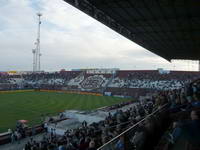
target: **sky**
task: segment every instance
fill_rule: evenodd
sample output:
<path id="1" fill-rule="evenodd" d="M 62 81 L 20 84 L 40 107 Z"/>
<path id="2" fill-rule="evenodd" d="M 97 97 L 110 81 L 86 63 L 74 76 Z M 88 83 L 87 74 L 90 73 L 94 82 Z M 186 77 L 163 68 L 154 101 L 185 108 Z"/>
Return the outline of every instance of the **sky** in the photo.
<path id="1" fill-rule="evenodd" d="M 148 70 L 160 68 L 163 68 L 167 70 L 197 70 L 198 68 L 197 62 L 187 61 L 175 61 L 171 63 L 141 47 L 135 43 L 127 39 L 104 25 L 80 11 L 62 0 L 0 0 L 0 71 L 9 71 L 13 70 L 20 71 L 31 71 L 33 58 L 32 49 L 35 48 L 34 42 L 35 43 L 37 36 L 37 24 L 38 19 L 36 13 L 40 12 L 42 13 L 41 34 L 41 69 L 47 71 L 58 71 L 62 69 L 68 70 L 82 68 L 118 68 L 122 70 Z"/>

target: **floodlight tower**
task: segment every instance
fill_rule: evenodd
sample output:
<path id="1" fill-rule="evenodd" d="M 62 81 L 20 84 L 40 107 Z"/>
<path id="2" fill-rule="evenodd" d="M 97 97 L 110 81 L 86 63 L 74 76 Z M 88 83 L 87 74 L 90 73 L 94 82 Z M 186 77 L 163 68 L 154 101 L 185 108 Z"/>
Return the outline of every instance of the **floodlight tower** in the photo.
<path id="1" fill-rule="evenodd" d="M 36 47 L 36 48 L 32 50 L 33 56 L 33 72 L 37 72 L 40 71 L 41 67 L 40 62 L 41 53 L 40 52 L 40 32 L 41 18 L 42 14 L 41 13 L 37 13 L 38 19 L 38 24 L 37 39 L 35 43 Z"/>
<path id="2" fill-rule="evenodd" d="M 37 13 L 38 19 L 38 29 L 37 42 L 37 71 L 40 71 L 40 59 L 41 55 L 40 50 L 40 32 L 41 18 L 42 14 L 41 13 Z"/>
<path id="3" fill-rule="evenodd" d="M 37 71 L 36 70 L 36 49 L 32 49 L 33 57 L 33 72 Z"/>

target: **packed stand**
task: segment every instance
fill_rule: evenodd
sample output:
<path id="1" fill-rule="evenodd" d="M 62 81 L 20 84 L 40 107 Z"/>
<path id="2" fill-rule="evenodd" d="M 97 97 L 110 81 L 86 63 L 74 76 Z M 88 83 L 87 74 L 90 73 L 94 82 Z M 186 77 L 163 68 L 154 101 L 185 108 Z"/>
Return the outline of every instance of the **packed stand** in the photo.
<path id="1" fill-rule="evenodd" d="M 174 149 L 200 150 L 200 80 L 197 80 L 193 82 L 189 84 L 184 88 L 181 88 L 181 89 L 168 92 L 168 98 L 171 104 L 169 109 L 170 113 L 171 124 L 170 126 L 163 136 L 163 137 L 160 142 L 160 147 L 159 144 L 156 150 L 160 150 L 164 147 L 163 144 L 167 150 Z"/>
<path id="2" fill-rule="evenodd" d="M 3 90 L 9 90 L 18 89 L 19 87 L 18 83 L 21 81 L 19 81 L 20 77 L 15 75 L 1 74 L 0 75 L 0 91 Z"/>
<path id="3" fill-rule="evenodd" d="M 68 150 L 95 150 L 102 145 L 107 142 L 121 133 L 126 129 L 133 125 L 142 119 L 147 115 L 157 108 L 162 104 L 166 103 L 165 100 L 160 97 L 161 99 L 159 104 L 153 103 L 153 101 L 149 100 L 144 103 L 137 103 L 132 107 L 125 110 L 123 110 L 124 103 L 120 105 L 116 106 L 112 106 L 118 109 L 117 110 L 114 114 L 109 113 L 109 114 L 104 121 L 101 121 L 97 123 L 93 123 L 87 126 L 87 122 L 83 122 L 82 127 L 75 129 L 71 130 L 67 130 L 64 136 L 59 136 L 55 135 L 55 132 L 53 131 L 47 136 L 44 137 L 42 141 L 29 141 L 25 146 L 25 150 L 35 149 L 40 150 L 52 149 L 57 150 L 63 149 Z"/>
<path id="4" fill-rule="evenodd" d="M 100 92 L 101 94 L 103 87 L 104 89 L 107 85 L 109 81 L 110 80 L 111 80 L 112 75 L 106 74 L 88 74 L 83 72 L 83 73 L 78 76 L 75 78 L 70 80 L 67 85 L 69 85 L 67 86 L 72 88 L 70 89 L 75 89 L 81 91 L 85 91 Z"/>
<path id="5" fill-rule="evenodd" d="M 0 74 L 0 90 L 24 89 L 31 88 L 57 89 L 62 89 L 82 91 L 100 92 L 100 93 L 104 92 L 108 90 L 113 92 L 113 94 L 120 93 L 121 89 L 127 89 L 125 90 L 131 89 L 165 90 L 169 90 L 178 89 L 182 87 L 187 83 L 196 78 L 199 77 L 199 72 L 184 72 L 172 71 L 168 73 L 162 74 L 155 70 L 156 71 L 118 71 L 114 74 L 88 74 L 84 71 L 66 71 L 54 72 L 50 73 L 48 72 L 32 73 L 17 75 Z M 126 92 L 128 96 L 132 92 L 129 90 L 130 92 Z M 120 94 L 126 94 L 124 92 Z"/>
<path id="6" fill-rule="evenodd" d="M 200 77 L 198 72 L 186 72 L 170 71 L 172 72 L 162 74 L 157 71 L 118 71 L 118 73 L 116 76 L 109 85 L 108 87 L 113 88 L 118 88 L 116 87 L 123 88 L 137 88 L 163 90 L 169 90 L 178 89 L 182 87 L 187 83 L 189 83 L 196 78 Z"/>

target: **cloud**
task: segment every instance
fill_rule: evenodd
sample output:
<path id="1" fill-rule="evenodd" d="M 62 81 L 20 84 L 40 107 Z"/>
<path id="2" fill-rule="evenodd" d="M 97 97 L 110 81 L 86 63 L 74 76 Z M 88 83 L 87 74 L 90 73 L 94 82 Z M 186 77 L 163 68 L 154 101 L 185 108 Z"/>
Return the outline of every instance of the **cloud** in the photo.
<path id="1" fill-rule="evenodd" d="M 41 28 L 41 51 L 42 55 L 41 60 L 41 65 L 43 70 L 59 70 L 63 68 L 67 69 L 78 68 L 100 68 L 98 67 L 107 68 L 134 69 L 154 69 L 159 67 L 163 67 L 169 69 L 173 69 L 174 66 L 162 58 L 148 51 L 131 41 L 122 36 L 75 8 L 68 4 L 62 0 L 0 0 L 0 15 L 1 13 L 0 22 L 1 22 L 0 27 L 0 70 L 32 70 L 32 50 L 34 47 L 34 42 L 36 41 L 37 29 L 37 18 L 36 13 L 40 11 L 43 14 Z M 175 67 L 182 70 L 187 65 L 182 65 L 177 63 Z"/>

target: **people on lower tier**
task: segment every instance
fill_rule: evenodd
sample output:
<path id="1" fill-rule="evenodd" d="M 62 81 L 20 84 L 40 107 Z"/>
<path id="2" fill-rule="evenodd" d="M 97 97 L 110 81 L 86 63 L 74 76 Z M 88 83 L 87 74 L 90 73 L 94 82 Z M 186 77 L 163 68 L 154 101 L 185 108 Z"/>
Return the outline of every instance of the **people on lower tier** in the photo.
<path id="1" fill-rule="evenodd" d="M 95 150 L 99 147 L 118 135 L 135 123 L 136 123 L 142 119 L 146 115 L 148 115 L 148 110 L 155 105 L 139 104 L 139 103 L 136 105 L 132 105 L 132 107 L 123 110 L 123 107 L 126 107 L 126 105 L 122 105 L 118 104 L 122 107 L 116 107 L 117 111 L 113 114 L 109 113 L 105 120 L 95 123 L 95 122 L 89 125 L 86 121 L 82 121 L 82 127 L 71 130 L 67 130 L 63 136 L 58 136 L 55 134 L 49 134 L 42 139 L 44 140 L 32 142 L 28 142 L 25 147 L 25 150 L 31 150 L 35 148 L 38 149 L 45 150 L 45 148 L 49 148 L 56 149 L 56 148 L 70 150 Z M 115 147 L 119 150 L 124 150 L 124 138 L 120 137 Z M 132 121 L 131 118 L 136 118 Z"/>
<path id="2" fill-rule="evenodd" d="M 178 122 L 174 122 L 173 126 L 174 128 L 172 132 L 171 142 L 174 143 L 182 136 L 186 140 L 190 143 L 195 144 L 199 144 L 200 146 L 200 111 L 194 110 L 192 110 L 190 114 L 191 120 L 187 120 L 185 121 L 183 120 Z"/>
<path id="3" fill-rule="evenodd" d="M 124 137 L 122 136 L 121 135 L 115 146 L 115 149 L 118 150 L 125 150 L 124 141 Z"/>

